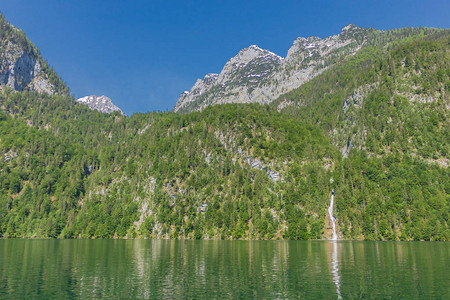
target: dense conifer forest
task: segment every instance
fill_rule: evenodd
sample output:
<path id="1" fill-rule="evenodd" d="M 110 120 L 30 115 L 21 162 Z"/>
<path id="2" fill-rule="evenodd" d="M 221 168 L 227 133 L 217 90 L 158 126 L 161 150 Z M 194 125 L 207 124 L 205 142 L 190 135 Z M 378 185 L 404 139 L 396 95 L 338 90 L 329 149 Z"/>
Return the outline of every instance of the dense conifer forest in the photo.
<path id="1" fill-rule="evenodd" d="M 119 113 L 103 114 L 75 102 L 62 81 L 43 60 L 48 75 L 60 92 L 50 95 L 27 90 L 17 91 L 3 85 L 0 94 L 0 237 L 57 238 L 287 239 L 322 239 L 331 237 L 327 212 L 332 188 L 335 192 L 335 215 L 338 225 L 339 238 L 377 240 L 449 240 L 449 147 L 450 31 L 422 28 L 407 28 L 389 31 L 371 31 L 366 44 L 359 52 L 300 87 L 282 96 L 270 105 L 234 104 L 211 106 L 200 112 L 185 113 L 157 112 L 124 116 Z M 6 21 L 2 20 L 0 39 L 16 40 L 26 47 L 34 47 L 20 30 L 5 30 Z"/>

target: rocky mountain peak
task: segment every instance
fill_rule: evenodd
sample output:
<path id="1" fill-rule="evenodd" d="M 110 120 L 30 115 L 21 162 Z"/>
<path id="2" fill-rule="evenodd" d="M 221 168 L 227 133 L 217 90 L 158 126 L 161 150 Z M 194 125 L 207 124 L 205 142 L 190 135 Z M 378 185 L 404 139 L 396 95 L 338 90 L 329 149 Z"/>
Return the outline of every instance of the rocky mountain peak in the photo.
<path id="1" fill-rule="evenodd" d="M 0 14 L 0 49 L 2 49 L 0 56 L 0 85 L 7 86 L 17 91 L 30 90 L 52 95 L 57 93 L 68 94 L 68 89 L 62 81 L 48 65 L 42 57 L 38 49 L 32 44 L 21 30 L 13 26 L 7 22 L 3 15 Z"/>
<path id="2" fill-rule="evenodd" d="M 284 59 L 283 58 L 268 50 L 263 49 L 259 47 L 256 45 L 252 45 L 248 47 L 243 49 L 234 57 L 227 62 L 228 65 L 232 65 L 236 67 L 239 67 L 247 65 L 247 64 L 256 59 L 261 58 L 280 60 L 280 61 Z"/>
<path id="3" fill-rule="evenodd" d="M 91 110 L 95 110 L 99 111 L 103 113 L 111 113 L 115 111 L 119 111 L 122 115 L 123 113 L 120 108 L 113 104 L 113 103 L 110 98 L 107 97 L 103 95 L 102 96 L 90 95 L 91 96 L 87 96 L 77 99 L 76 101 L 83 104 L 87 105 Z"/>
<path id="4" fill-rule="evenodd" d="M 341 33 L 322 39 L 318 37 L 299 37 L 294 41 L 285 59 L 268 50 L 252 45 L 239 51 L 237 55 L 230 59 L 219 74 L 207 74 L 204 79 L 198 79 L 189 92 L 182 93 L 173 111 L 187 112 L 202 109 L 209 105 L 229 103 L 246 103 L 250 102 L 263 103 L 269 103 L 275 100 L 280 95 L 296 88 L 312 79 L 324 71 L 333 63 L 337 63 L 359 50 L 365 41 L 366 33 L 365 29 L 349 24 L 343 28 Z"/>
<path id="5" fill-rule="evenodd" d="M 338 35 L 340 39 L 345 40 L 352 39 L 360 41 L 366 39 L 368 30 L 369 31 L 374 30 L 373 28 L 364 28 L 356 26 L 352 24 L 348 24 L 342 28 L 341 33 Z"/>
<path id="6" fill-rule="evenodd" d="M 349 24 L 345 26 L 344 26 L 341 31 L 342 32 L 348 31 L 351 30 L 358 28 L 359 27 L 357 27 L 353 24 Z"/>

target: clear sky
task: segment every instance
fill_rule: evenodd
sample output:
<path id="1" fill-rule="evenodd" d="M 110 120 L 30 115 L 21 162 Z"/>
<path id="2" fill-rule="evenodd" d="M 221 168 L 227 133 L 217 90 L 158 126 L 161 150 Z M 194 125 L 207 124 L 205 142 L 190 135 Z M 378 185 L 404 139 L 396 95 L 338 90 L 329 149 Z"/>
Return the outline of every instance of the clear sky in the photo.
<path id="1" fill-rule="evenodd" d="M 297 37 L 317 36 L 321 38 L 339 33 L 344 26 L 350 23 L 363 27 L 372 27 L 383 30 L 402 27 L 419 26 L 450 28 L 450 0 L 415 1 L 411 0 L 307 1 L 247 1 L 243 0 L 203 1 L 113 1 L 80 0 L 72 1 L 0 0 L 0 10 L 11 24 L 22 29 L 67 84 L 76 98 L 92 94 L 109 96 L 125 113 L 171 110 L 182 92 L 191 88 L 197 78 L 203 78 L 206 73 L 219 73 L 226 62 L 243 48 L 255 44 L 284 57 L 292 43 Z"/>

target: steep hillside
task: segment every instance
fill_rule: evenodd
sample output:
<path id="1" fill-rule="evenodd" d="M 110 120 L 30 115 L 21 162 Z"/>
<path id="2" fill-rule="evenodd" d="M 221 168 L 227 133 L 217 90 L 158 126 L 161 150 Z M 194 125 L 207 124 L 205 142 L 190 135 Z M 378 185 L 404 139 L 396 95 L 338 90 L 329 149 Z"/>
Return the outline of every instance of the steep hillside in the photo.
<path id="1" fill-rule="evenodd" d="M 275 100 L 281 95 L 299 87 L 303 84 L 311 80 L 332 66 L 337 65 L 349 58 L 362 49 L 375 46 L 379 48 L 383 47 L 394 41 L 405 39 L 411 36 L 418 36 L 433 33 L 437 30 L 420 28 L 415 29 L 409 28 L 398 30 L 380 31 L 370 28 L 361 28 L 350 24 L 344 27 L 340 34 L 321 39 L 317 37 L 304 38 L 300 37 L 294 41 L 285 58 L 279 56 L 267 50 L 262 49 L 254 45 L 244 49 L 226 63 L 220 74 L 207 74 L 203 80 L 199 78 L 191 90 L 182 93 L 174 109 L 175 112 L 188 112 L 203 109 L 210 105 L 230 103 L 256 103 L 267 104 Z"/>
<path id="2" fill-rule="evenodd" d="M 90 237 L 105 238 L 118 237 L 260 239 L 285 238 L 290 239 L 329 238 L 327 208 L 332 187 L 336 192 L 336 210 L 340 238 L 371 239 L 417 239 L 448 240 L 448 170 L 410 156 L 387 155 L 382 157 L 367 156 L 366 152 L 353 152 L 345 160 L 321 128 L 257 105 L 237 105 L 215 106 L 196 113 L 180 115 L 170 113 L 138 114 L 128 118 L 118 114 L 106 115 L 78 106 L 69 98 L 33 98 L 32 94 L 14 93 L 0 99 L 8 109 L 1 119 L 1 177 L 0 233 L 6 237 Z"/>
<path id="3" fill-rule="evenodd" d="M 336 66 L 300 88 L 282 96 L 272 104 L 275 109 L 302 119 L 306 119 L 319 126 L 328 133 L 332 141 L 341 151 L 344 157 L 348 156 L 351 149 L 365 150 L 370 155 L 381 155 L 400 153 L 419 157 L 426 161 L 433 161 L 448 167 L 449 135 L 448 110 L 450 106 L 450 97 L 448 93 L 450 81 L 450 57 L 449 53 L 450 31 L 444 30 L 427 36 L 413 36 L 387 48 L 371 47 L 363 50 L 346 62 Z"/>
<path id="4" fill-rule="evenodd" d="M 32 44 L 21 30 L 9 24 L 1 13 L 0 15 L 0 85 L 5 85 L 19 91 L 26 90 L 30 90 L 51 95 L 57 93 L 64 94 L 68 94 L 68 89 L 63 82 L 42 57 L 38 49 Z"/>
<path id="5" fill-rule="evenodd" d="M 444 30 L 427 36 L 400 41 L 386 49 L 372 47 L 360 52 L 346 63 L 336 66 L 300 88 L 282 96 L 273 103 L 273 107 L 296 118 L 309 121 L 326 132 L 332 142 L 342 153 L 348 167 L 353 163 L 361 164 L 361 174 L 352 173 L 347 169 L 341 173 L 341 180 L 348 183 L 335 191 L 342 197 L 337 200 L 337 215 L 342 231 L 352 232 L 355 222 L 379 224 L 392 230 L 392 207 L 400 208 L 405 228 L 413 234 L 429 235 L 433 230 L 426 226 L 440 227 L 448 222 L 449 196 L 450 187 L 448 179 L 450 140 L 449 106 L 450 102 L 448 91 L 450 87 L 450 30 Z M 427 172 L 432 169 L 440 170 L 444 176 L 439 179 L 430 177 Z M 366 217 L 361 219 L 360 209 L 364 207 L 362 217 L 372 208 L 380 218 Z M 435 189 L 426 188 L 427 183 L 437 179 Z M 424 217 L 424 210 L 433 211 L 430 219 Z M 376 198 L 374 207 L 368 200 L 371 196 Z M 367 190 L 385 190 L 367 194 Z M 372 234 L 379 234 L 375 225 Z M 439 222 L 439 216 L 445 216 Z"/>
<path id="6" fill-rule="evenodd" d="M 449 35 L 447 30 L 402 29 L 379 35 L 354 55 L 332 66 L 301 87 L 281 96 L 270 105 L 250 104 L 230 104 L 211 106 L 189 114 L 166 113 L 133 114 L 130 118 L 117 112 L 106 114 L 91 110 L 66 95 L 50 95 L 27 89 L 19 91 L 4 86 L 0 93 L 0 237 L 115 238 L 313 239 L 331 238 L 327 209 L 333 189 L 339 238 L 379 240 L 450 240 L 448 223 L 450 186 L 448 179 L 449 121 L 448 117 L 449 59 Z M 211 74 L 210 81 L 218 80 Z"/>

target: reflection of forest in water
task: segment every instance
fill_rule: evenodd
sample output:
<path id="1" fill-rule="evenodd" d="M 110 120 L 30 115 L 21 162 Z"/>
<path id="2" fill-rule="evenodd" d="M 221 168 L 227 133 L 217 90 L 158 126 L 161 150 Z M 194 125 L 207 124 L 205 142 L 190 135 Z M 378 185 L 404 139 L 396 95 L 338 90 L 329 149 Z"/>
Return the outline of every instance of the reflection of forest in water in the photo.
<path id="1" fill-rule="evenodd" d="M 102 297 L 125 298 L 240 298 L 338 298 L 341 293 L 343 298 L 381 298 L 389 296 L 394 298 L 443 297 L 448 296 L 448 243 L 428 243 L 324 241 L 190 241 L 137 240 L 0 240 L 0 298 L 13 291 L 17 297 L 24 298 L 39 294 L 40 297 L 81 297 L 85 298 Z"/>

